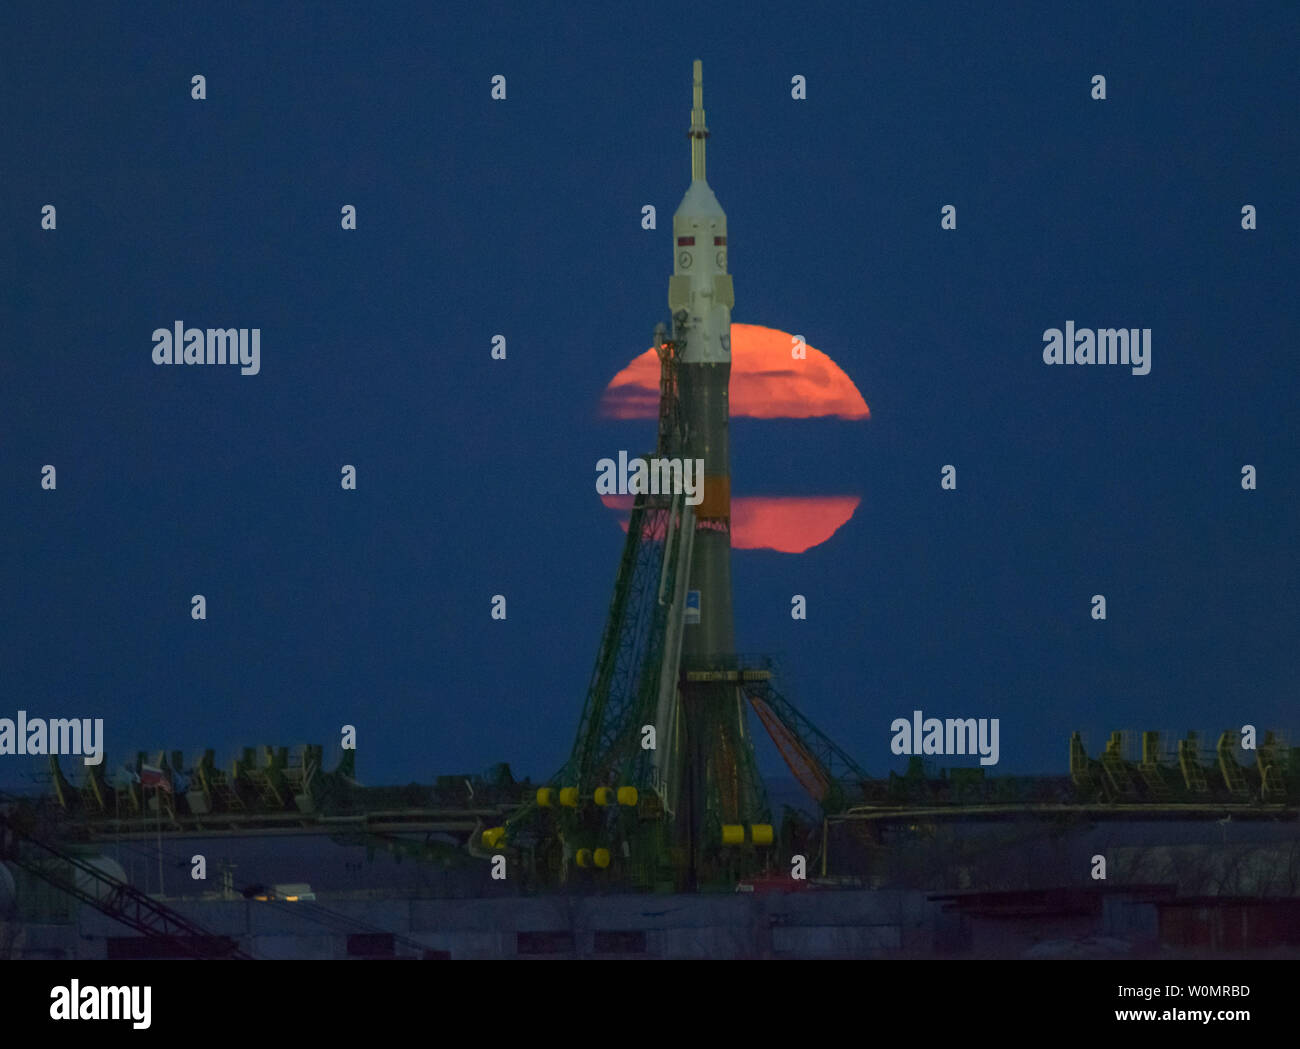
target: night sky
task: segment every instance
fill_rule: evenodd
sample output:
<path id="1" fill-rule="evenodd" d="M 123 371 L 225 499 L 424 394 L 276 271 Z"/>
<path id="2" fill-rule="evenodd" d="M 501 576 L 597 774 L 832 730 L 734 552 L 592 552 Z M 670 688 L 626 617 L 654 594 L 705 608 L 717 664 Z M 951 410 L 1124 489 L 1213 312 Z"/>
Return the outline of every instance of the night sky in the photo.
<path id="1" fill-rule="evenodd" d="M 874 775 L 906 764 L 888 750 L 894 717 L 999 717 L 1002 772 L 1066 772 L 1068 733 L 1084 729 L 1094 755 L 1111 729 L 1300 728 L 1295 701 L 1297 634 L 1297 189 L 1300 14 L 1294 4 L 1133 8 L 1131 4 L 794 5 L 506 5 L 28 4 L 0 9 L 0 205 L 0 534 L 0 716 L 103 717 L 112 765 L 141 750 L 214 748 L 224 764 L 239 745 L 321 742 L 336 757 L 341 724 L 356 724 L 362 781 L 401 783 L 503 762 L 538 779 L 559 768 L 573 742 L 624 538 L 594 492 L 596 459 L 653 445 L 654 424 L 600 418 L 601 390 L 666 321 L 672 214 L 688 184 L 691 60 L 703 59 L 709 181 L 727 213 L 736 320 L 802 334 L 846 371 L 870 405 L 871 420 L 733 420 L 732 485 L 737 495 L 860 494 L 857 514 L 828 541 L 802 554 L 737 551 L 733 563 L 737 647 L 779 656 L 788 695 Z M 175 323 L 261 329 L 261 371 L 153 365 L 151 332 Z M 1043 331 L 1075 325 L 1152 329 L 1152 369 L 1044 365 Z M 0 756 L 0 785 L 29 786 L 39 760 Z M 808 621 L 791 620 L 791 595 L 807 596 Z M 357 491 L 340 489 L 342 464 L 358 467 Z M 940 490 L 942 465 L 957 466 L 958 490 Z M 958 229 L 940 230 L 942 205 L 957 206 Z M 57 230 L 40 229 L 42 205 L 57 206 Z M 340 229 L 342 205 L 356 205 L 357 230 Z M 507 77 L 507 100 L 490 99 L 492 75 Z M 1242 465 L 1257 467 L 1258 490 L 1241 489 Z M 508 620 L 489 617 L 496 593 L 507 595 Z M 194 593 L 207 597 L 207 621 L 190 618 Z M 641 229 L 642 205 L 656 205 L 658 229 Z M 490 359 L 495 333 L 508 338 L 507 360 Z M 192 75 L 207 77 L 207 100 L 191 99 Z M 1242 205 L 1257 207 L 1257 230 L 1241 229 Z M 1090 98 L 1092 75 L 1106 76 L 1107 99 Z M 40 488 L 45 463 L 57 467 L 57 490 Z M 807 100 L 791 99 L 793 75 L 807 77 Z M 1108 600 L 1106 622 L 1090 618 L 1096 593 Z"/>

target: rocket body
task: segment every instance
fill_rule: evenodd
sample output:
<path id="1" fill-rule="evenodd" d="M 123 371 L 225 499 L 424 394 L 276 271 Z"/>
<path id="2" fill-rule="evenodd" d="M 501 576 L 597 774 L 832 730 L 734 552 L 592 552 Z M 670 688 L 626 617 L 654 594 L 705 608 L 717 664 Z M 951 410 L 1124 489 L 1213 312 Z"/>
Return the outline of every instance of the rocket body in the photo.
<path id="1" fill-rule="evenodd" d="M 702 64 L 696 60 L 690 131 L 692 181 L 672 219 L 674 262 L 668 296 L 672 318 L 677 402 L 676 431 L 682 457 L 703 460 L 702 497 L 692 517 L 686 601 L 683 607 L 676 663 L 676 714 L 668 737 L 671 757 L 660 766 L 677 770 L 666 777 L 684 889 L 694 888 L 700 871 L 718 873 L 716 851 L 727 837 L 723 829 L 768 819 L 749 737 L 735 651 L 731 577 L 729 432 L 730 332 L 734 293 L 728 269 L 727 219 L 705 177 L 705 145 L 708 134 L 702 102 Z"/>
<path id="2" fill-rule="evenodd" d="M 700 63 L 696 62 L 691 131 L 692 181 L 673 218 L 674 268 L 669 287 L 669 304 L 679 347 L 678 388 L 681 416 L 685 424 L 683 455 L 704 461 L 703 500 L 696 510 L 696 531 L 689 585 L 692 608 L 683 635 L 682 656 L 685 669 L 700 668 L 731 657 L 735 647 L 731 596 L 730 551 L 729 404 L 728 400 L 731 363 L 730 316 L 734 301 L 732 279 L 727 270 L 727 218 L 705 178 L 705 128 Z"/>

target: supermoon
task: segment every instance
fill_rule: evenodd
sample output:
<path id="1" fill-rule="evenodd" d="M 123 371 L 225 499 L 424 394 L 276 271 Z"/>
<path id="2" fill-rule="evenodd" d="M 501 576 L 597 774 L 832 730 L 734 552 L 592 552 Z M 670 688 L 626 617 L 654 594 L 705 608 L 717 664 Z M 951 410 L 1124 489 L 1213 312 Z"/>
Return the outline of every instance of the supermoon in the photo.
<path id="1" fill-rule="evenodd" d="M 807 360 L 792 359 L 794 339 L 790 333 L 761 326 L 735 323 L 731 324 L 732 358 L 729 399 L 731 416 L 763 419 L 836 417 L 850 420 L 869 419 L 869 407 L 849 376 L 825 353 L 807 345 Z M 611 379 L 601 399 L 601 416 L 617 419 L 654 419 L 658 417 L 660 364 L 653 346 L 640 355 Z"/>
<path id="2" fill-rule="evenodd" d="M 760 419 L 802 419 L 831 417 L 849 420 L 869 420 L 870 408 L 852 380 L 827 354 L 806 345 L 806 360 L 792 357 L 793 335 L 778 329 L 735 323 L 731 325 L 732 361 L 729 394 L 730 416 Z M 862 499 L 858 495 L 750 496 L 733 495 L 731 502 L 731 544 L 734 549 L 766 549 L 786 553 L 802 553 L 830 539 L 852 517 Z M 600 415 L 617 420 L 658 419 L 660 359 L 652 346 L 615 375 L 601 396 Z M 606 495 L 601 502 L 619 514 L 624 531 L 628 526 L 633 496 Z"/>
<path id="3" fill-rule="evenodd" d="M 747 497 L 733 497 L 731 504 L 731 545 L 733 549 L 766 549 L 784 553 L 801 553 L 826 541 L 851 518 L 861 500 L 859 496 Z M 606 495 L 600 497 L 605 506 L 618 512 L 623 530 L 628 529 L 634 495 Z"/>

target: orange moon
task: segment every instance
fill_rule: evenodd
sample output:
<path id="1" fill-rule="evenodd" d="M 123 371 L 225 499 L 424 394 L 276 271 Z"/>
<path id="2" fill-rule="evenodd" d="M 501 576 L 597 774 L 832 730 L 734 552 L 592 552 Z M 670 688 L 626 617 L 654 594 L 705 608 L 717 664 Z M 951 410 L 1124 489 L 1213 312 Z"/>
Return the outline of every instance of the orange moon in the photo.
<path id="1" fill-rule="evenodd" d="M 854 420 L 870 418 L 869 406 L 848 375 L 825 353 L 806 345 L 807 360 L 792 359 L 793 334 L 761 326 L 735 323 L 731 324 L 732 362 L 729 396 L 731 416 L 767 419 L 833 417 Z M 660 365 L 656 351 L 652 346 L 614 376 L 601 397 L 600 413 L 604 417 L 618 419 L 655 419 L 658 415 Z"/>
<path id="2" fill-rule="evenodd" d="M 869 420 L 870 408 L 852 380 L 827 354 L 806 345 L 806 360 L 791 356 L 796 342 L 793 334 L 761 326 L 735 323 L 731 325 L 732 365 L 729 392 L 730 416 L 763 419 L 800 419 L 834 417 L 849 420 Z M 849 521 L 862 499 L 856 495 L 784 496 L 732 496 L 731 507 L 732 546 L 736 549 L 763 549 L 799 554 L 824 542 Z M 613 419 L 658 419 L 660 365 L 653 346 L 617 373 L 607 386 L 600 401 L 600 415 Z M 627 529 L 633 496 L 606 495 L 601 501 L 619 514 L 623 528 Z"/>
<path id="3" fill-rule="evenodd" d="M 731 499 L 731 544 L 733 549 L 766 549 L 784 553 L 801 553 L 827 540 L 851 518 L 862 499 L 857 496 L 765 497 L 741 497 Z M 600 497 L 605 506 L 619 513 L 622 529 L 628 530 L 634 495 L 605 495 Z"/>

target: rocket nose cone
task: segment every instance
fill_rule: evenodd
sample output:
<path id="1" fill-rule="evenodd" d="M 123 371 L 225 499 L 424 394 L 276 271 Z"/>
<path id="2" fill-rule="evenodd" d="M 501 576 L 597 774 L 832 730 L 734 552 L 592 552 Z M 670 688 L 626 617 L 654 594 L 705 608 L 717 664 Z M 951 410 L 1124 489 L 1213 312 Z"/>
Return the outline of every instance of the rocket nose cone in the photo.
<path id="1" fill-rule="evenodd" d="M 725 218 L 725 214 L 712 190 L 704 180 L 696 180 L 691 183 L 675 214 L 679 216 L 696 216 L 713 218 L 720 217 Z"/>

